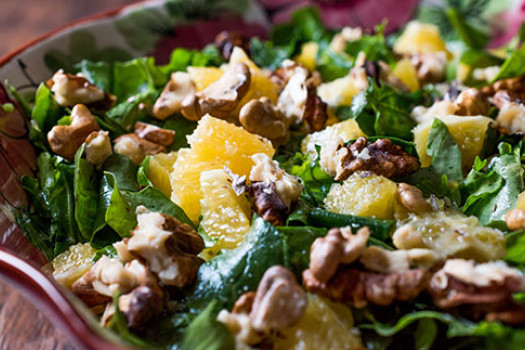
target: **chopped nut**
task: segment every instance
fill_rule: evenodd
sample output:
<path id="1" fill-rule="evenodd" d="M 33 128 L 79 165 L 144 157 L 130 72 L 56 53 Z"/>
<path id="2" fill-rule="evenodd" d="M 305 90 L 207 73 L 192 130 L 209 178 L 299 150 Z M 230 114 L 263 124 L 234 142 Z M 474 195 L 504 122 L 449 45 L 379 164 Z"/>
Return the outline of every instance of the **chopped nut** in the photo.
<path id="1" fill-rule="evenodd" d="M 75 75 L 64 73 L 61 69 L 55 73 L 51 79 L 46 82 L 47 87 L 54 93 L 55 99 L 60 106 L 74 106 L 78 104 L 90 105 L 96 109 L 107 110 L 111 108 L 116 101 L 115 97 L 106 93 L 102 90 L 88 81 L 85 77 L 80 74 Z"/>
<path id="2" fill-rule="evenodd" d="M 290 209 L 293 202 L 297 200 L 302 192 L 303 187 L 300 183 L 298 178 L 289 174 L 280 168 L 279 163 L 273 160 L 265 154 L 262 153 L 251 156 L 255 164 L 250 171 L 250 181 L 254 182 L 261 182 L 272 183 L 276 194 L 287 208 Z"/>
<path id="3" fill-rule="evenodd" d="M 487 96 L 491 96 L 498 92 L 503 90 L 505 91 L 514 98 L 520 98 L 525 97 L 525 75 L 522 75 L 514 78 L 502 79 L 497 81 L 490 85 L 484 87 L 481 91 Z"/>
<path id="4" fill-rule="evenodd" d="M 248 131 L 262 136 L 270 140 L 275 148 L 287 142 L 289 138 L 289 133 L 288 126 L 285 122 L 284 118 L 278 110 L 273 105 L 270 99 L 263 97 L 258 100 L 252 100 L 243 106 L 240 111 L 239 120 L 242 126 Z"/>
<path id="5" fill-rule="evenodd" d="M 409 211 L 413 213 L 420 214 L 432 211 L 432 207 L 425 199 L 421 190 L 414 186 L 404 183 L 399 183 L 398 188 L 396 194 L 396 198 L 399 203 Z"/>
<path id="6" fill-rule="evenodd" d="M 400 250 L 390 251 L 374 246 L 370 246 L 365 249 L 358 260 L 369 270 L 386 274 L 390 274 L 407 271 L 414 267 L 419 268 L 430 269 L 442 261 L 441 257 L 436 253 L 428 249 L 422 249 Z"/>
<path id="7" fill-rule="evenodd" d="M 99 305 L 103 305 L 111 301 L 111 296 L 104 295 L 96 291 L 93 287 L 93 283 L 96 277 L 90 268 L 81 278 L 74 282 L 71 288 L 71 292 L 79 298 L 89 307 L 93 307 Z"/>
<path id="8" fill-rule="evenodd" d="M 490 104 L 486 96 L 476 89 L 471 88 L 461 92 L 455 101 L 458 107 L 455 115 L 467 116 L 488 115 Z"/>
<path id="9" fill-rule="evenodd" d="M 171 74 L 171 78 L 156 101 L 153 107 L 153 115 L 158 119 L 163 120 L 176 113 L 179 113 L 182 109 L 182 102 L 187 97 L 195 94 L 195 85 L 188 73 L 182 72 L 176 72 Z"/>
<path id="10" fill-rule="evenodd" d="M 305 293 L 298 284 L 293 274 L 283 267 L 279 266 L 273 266 L 265 272 L 262 279 L 259 284 L 250 314 L 250 320 L 254 329 L 268 334 L 273 331 L 277 331 L 284 327 L 290 326 L 297 322 L 305 312 L 307 304 L 307 298 Z"/>
<path id="11" fill-rule="evenodd" d="M 310 270 L 303 271 L 303 284 L 307 290 L 336 301 L 345 302 L 360 309 L 370 303 L 385 306 L 390 304 L 395 300 L 406 301 L 414 298 L 422 292 L 426 287 L 428 283 L 429 273 L 425 270 L 421 269 L 413 270 L 390 274 L 384 274 L 374 273 L 351 268 L 340 270 L 329 282 L 323 283 L 317 280 L 312 274 Z"/>
<path id="12" fill-rule="evenodd" d="M 133 330 L 140 330 L 151 320 L 162 313 L 164 307 L 163 292 L 156 284 L 157 289 L 145 285 L 136 288 L 128 294 L 124 295 L 119 298 L 119 307 L 126 318 L 128 327 Z"/>
<path id="13" fill-rule="evenodd" d="M 89 134 L 100 129 L 94 117 L 86 106 L 79 104 L 72 109 L 71 116 L 71 125 L 55 125 L 47 135 L 49 144 L 54 153 L 69 160 L 73 159 L 75 154 L 78 149 L 85 141 Z"/>
<path id="14" fill-rule="evenodd" d="M 431 83 L 438 83 L 444 80 L 446 71 L 447 61 L 447 57 L 446 52 L 442 51 L 438 52 L 426 53 L 422 53 L 416 54 L 411 56 L 411 62 L 416 68 L 418 79 L 422 84 Z"/>
<path id="15" fill-rule="evenodd" d="M 312 275 L 319 281 L 324 283 L 331 279 L 334 275 L 338 267 L 342 264 L 346 265 L 351 263 L 358 259 L 358 258 L 364 250 L 370 234 L 369 228 L 365 227 L 357 231 L 354 236 L 349 226 L 343 228 L 332 228 L 325 237 L 317 238 L 312 245 L 310 251 L 310 264 L 309 269 Z"/>
<path id="16" fill-rule="evenodd" d="M 134 131 L 136 135 L 143 139 L 154 143 L 160 145 L 168 147 L 173 143 L 175 135 L 175 131 L 162 128 L 154 125 L 141 122 L 136 122 Z"/>
<path id="17" fill-rule="evenodd" d="M 249 194 L 254 198 L 253 206 L 256 213 L 265 220 L 276 226 L 281 226 L 285 224 L 286 218 L 291 211 L 277 194 L 275 184 L 271 182 L 257 182 L 249 185 Z"/>
<path id="18" fill-rule="evenodd" d="M 311 132 L 319 131 L 325 128 L 326 122 L 328 118 L 327 109 L 327 104 L 321 100 L 321 99 L 317 94 L 317 89 L 313 87 L 308 87 L 308 91 L 306 103 L 302 119 L 307 122 Z"/>
<path id="19" fill-rule="evenodd" d="M 195 280 L 198 269 L 203 260 L 196 256 L 204 247 L 204 243 L 201 237 L 189 226 L 168 215 L 149 211 L 140 205 L 137 209 L 137 227 L 131 232 L 132 236 L 128 241 L 127 245 L 130 252 L 144 258 L 148 263 L 150 270 L 155 273 L 163 284 L 179 287 L 190 285 Z"/>
<path id="20" fill-rule="evenodd" d="M 189 120 L 200 120 L 204 115 L 209 114 L 215 117 L 225 119 L 234 111 L 238 104 L 248 91 L 250 86 L 251 76 L 248 66 L 242 63 L 237 63 L 231 65 L 218 80 L 212 83 L 205 89 L 191 96 L 186 97 L 182 103 L 182 114 Z"/>
<path id="21" fill-rule="evenodd" d="M 327 140 L 322 144 L 319 156 L 319 163 L 322 170 L 332 177 L 343 172 L 343 161 L 346 157 L 349 152 L 348 148 L 344 146 L 343 139 L 339 136 L 335 137 L 337 138 Z"/>
<path id="22" fill-rule="evenodd" d="M 251 312 L 255 298 L 256 294 L 256 293 L 252 291 L 242 294 L 239 298 L 235 303 L 232 310 L 232 313 L 238 313 L 236 314 L 243 313 L 248 314 Z"/>
<path id="23" fill-rule="evenodd" d="M 248 39 L 242 34 L 237 32 L 223 31 L 215 37 L 214 43 L 218 50 L 224 58 L 228 61 L 230 60 L 230 57 L 234 47 L 239 47 L 243 49 L 243 51 L 249 53 L 250 51 L 250 43 Z"/>
<path id="24" fill-rule="evenodd" d="M 525 105 L 518 102 L 506 101 L 501 105 L 500 110 L 496 118 L 497 126 L 507 130 L 511 133 L 521 133 L 525 132 Z M 501 98 L 502 94 L 499 92 L 495 95 Z"/>
<path id="25" fill-rule="evenodd" d="M 477 264 L 473 261 L 458 259 L 452 259 L 447 261 L 443 268 L 434 274 L 430 282 L 429 290 L 437 307 L 446 309 L 461 306 L 470 306 L 478 312 L 486 313 L 493 319 L 500 315 L 499 320 L 521 323 L 514 317 L 505 317 L 514 314 L 512 310 L 523 309 L 522 305 L 515 303 L 512 298 L 512 294 L 525 291 L 525 277 L 516 269 L 508 267 L 503 261 Z M 524 311 L 520 310 L 517 316 Z"/>
<path id="26" fill-rule="evenodd" d="M 525 209 L 516 208 L 507 212 L 505 219 L 507 225 L 510 230 L 520 230 L 525 228 Z"/>
<path id="27" fill-rule="evenodd" d="M 114 152 L 125 155 L 131 159 L 137 165 L 141 163 L 147 155 L 152 155 L 166 152 L 166 147 L 146 140 L 139 137 L 136 133 L 131 133 L 120 136 L 114 140 Z"/>
<path id="28" fill-rule="evenodd" d="M 100 168 L 105 161 L 112 153 L 111 141 L 110 140 L 108 131 L 94 131 L 89 134 L 85 141 L 86 145 L 85 153 L 86 159 L 97 167 Z"/>
<path id="29" fill-rule="evenodd" d="M 420 164 L 416 157 L 410 156 L 401 146 L 393 144 L 391 140 L 387 139 L 380 139 L 372 143 L 368 143 L 366 137 L 359 137 L 355 142 L 347 146 L 345 146 L 349 151 L 342 160 L 341 172 L 338 172 L 335 178 L 337 180 L 345 180 L 357 170 L 363 170 L 370 171 L 389 178 L 403 176 L 413 173 L 419 169 Z"/>
<path id="30" fill-rule="evenodd" d="M 231 313 L 226 310 L 221 310 L 217 317 L 217 321 L 224 323 L 232 335 L 234 335 L 236 345 L 235 350 L 243 350 L 250 349 L 250 346 L 260 343 L 262 339 L 261 335 L 252 328 L 249 315 L 244 313 Z"/>

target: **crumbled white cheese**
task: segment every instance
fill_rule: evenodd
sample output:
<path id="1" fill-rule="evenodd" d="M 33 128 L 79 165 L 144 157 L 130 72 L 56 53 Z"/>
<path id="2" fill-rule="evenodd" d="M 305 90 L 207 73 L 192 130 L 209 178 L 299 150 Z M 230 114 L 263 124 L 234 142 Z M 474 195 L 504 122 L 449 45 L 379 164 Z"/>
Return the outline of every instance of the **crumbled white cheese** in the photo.
<path id="1" fill-rule="evenodd" d="M 418 106 L 414 107 L 411 113 L 411 117 L 419 124 L 432 120 L 437 117 L 442 117 L 450 115 L 454 115 L 458 108 L 457 104 L 446 97 L 443 101 L 436 101 L 433 105 L 428 108 L 422 106 Z"/>
<path id="2" fill-rule="evenodd" d="M 86 147 L 85 151 L 86 159 L 93 164 L 99 168 L 112 153 L 111 141 L 110 140 L 108 131 L 96 131 L 90 134 L 86 140 Z"/>
<path id="3" fill-rule="evenodd" d="M 505 102 L 500 110 L 496 120 L 499 126 L 508 129 L 511 133 L 521 132 L 525 132 L 525 105 L 519 103 L 509 102 Z"/>
<path id="4" fill-rule="evenodd" d="M 77 104 L 88 104 L 102 100 L 105 96 L 105 92 L 87 81 L 83 76 L 79 75 L 72 77 L 60 70 L 55 73 L 51 79 L 53 83 L 51 90 L 54 94 L 55 99 L 60 106 L 73 106 Z"/>
<path id="5" fill-rule="evenodd" d="M 308 91 L 307 90 L 306 82 L 308 75 L 308 70 L 300 66 L 293 67 L 293 74 L 292 74 L 283 90 L 279 96 L 277 107 L 283 114 L 287 118 L 290 123 L 294 123 L 302 121 L 302 119 L 306 105 Z"/>
<path id="6" fill-rule="evenodd" d="M 249 315 L 244 313 L 231 313 L 226 310 L 221 310 L 217 316 L 217 320 L 225 325 L 233 336 L 234 336 L 236 345 L 235 350 L 250 350 L 253 348 L 249 345 L 254 345 L 261 341 L 261 338 L 253 328 L 250 321 Z"/>
<path id="7" fill-rule="evenodd" d="M 122 293 L 126 293 L 128 292 L 138 285 L 138 276 L 135 275 L 136 269 L 130 269 L 123 265 L 123 263 L 118 259 L 102 256 L 93 266 L 90 271 L 93 275 L 93 289 L 100 294 L 108 296 L 113 296 L 118 289 Z"/>
<path id="8" fill-rule="evenodd" d="M 140 164 L 146 156 L 145 152 L 138 142 L 136 142 L 133 138 L 123 135 L 117 139 L 114 145 L 114 152 L 120 154 L 124 155 L 128 157 L 136 164 Z"/>
<path id="9" fill-rule="evenodd" d="M 488 66 L 490 67 L 480 68 L 475 68 L 472 73 L 472 77 L 476 80 L 489 82 L 493 81 L 495 77 L 496 77 L 500 70 L 500 66 Z"/>
<path id="10" fill-rule="evenodd" d="M 322 170 L 332 177 L 334 177 L 339 174 L 343 171 L 342 164 L 342 159 L 348 154 L 349 150 L 345 147 L 340 147 L 344 144 L 342 138 L 338 136 L 334 139 L 325 141 L 321 146 L 319 163 Z"/>

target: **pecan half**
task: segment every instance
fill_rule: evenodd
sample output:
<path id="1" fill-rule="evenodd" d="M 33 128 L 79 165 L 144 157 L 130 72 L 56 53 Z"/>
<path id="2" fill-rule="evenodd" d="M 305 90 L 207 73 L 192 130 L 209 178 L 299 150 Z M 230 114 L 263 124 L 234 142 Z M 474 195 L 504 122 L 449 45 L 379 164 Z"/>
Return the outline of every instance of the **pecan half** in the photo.
<path id="1" fill-rule="evenodd" d="M 337 180 L 345 180 L 357 170 L 361 170 L 370 171 L 389 178 L 408 175 L 418 170 L 420 166 L 420 164 L 417 158 L 408 154 L 401 146 L 394 144 L 388 139 L 380 139 L 370 144 L 365 137 L 359 137 L 355 142 L 349 145 L 340 147 L 346 147 L 349 151 L 342 159 L 342 166 L 335 178 Z"/>

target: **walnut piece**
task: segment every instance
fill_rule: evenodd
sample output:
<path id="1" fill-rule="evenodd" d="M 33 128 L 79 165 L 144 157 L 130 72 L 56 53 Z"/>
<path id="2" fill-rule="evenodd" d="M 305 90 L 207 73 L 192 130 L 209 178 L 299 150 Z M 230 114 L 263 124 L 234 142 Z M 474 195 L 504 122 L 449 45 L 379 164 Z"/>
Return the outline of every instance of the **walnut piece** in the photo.
<path id="1" fill-rule="evenodd" d="M 196 121 L 201 119 L 204 115 L 209 114 L 217 118 L 226 119 L 235 109 L 239 103 L 249 90 L 251 79 L 251 75 L 248 66 L 242 63 L 237 63 L 231 65 L 218 80 L 212 83 L 203 90 L 185 98 L 182 103 L 182 114 L 186 119 Z"/>
<path id="2" fill-rule="evenodd" d="M 492 96 L 499 91 L 505 91 L 514 98 L 522 99 L 525 95 L 525 74 L 517 77 L 504 79 L 499 80 L 490 85 L 483 87 L 481 91 L 488 96 Z"/>
<path id="3" fill-rule="evenodd" d="M 307 122 L 311 132 L 319 131 L 325 128 L 326 122 L 328 118 L 327 108 L 327 104 L 317 95 L 317 89 L 314 87 L 308 86 L 308 90 L 306 103 L 302 119 Z"/>
<path id="4" fill-rule="evenodd" d="M 165 285 L 183 287 L 192 284 L 196 277 L 198 269 L 204 260 L 196 256 L 204 247 L 204 240 L 191 227 L 166 214 L 151 212 L 140 205 L 137 209 L 137 227 L 133 230 L 126 246 L 130 252 L 144 258 L 148 263 L 149 269 L 158 276 L 159 280 Z"/>
<path id="5" fill-rule="evenodd" d="M 414 298 L 418 295 L 426 288 L 430 273 L 426 270 L 422 269 L 410 270 L 389 274 L 383 274 L 364 271 L 353 268 L 347 268 L 338 271 L 336 275 L 326 283 L 319 282 L 308 269 L 303 272 L 303 284 L 308 291 L 315 293 L 333 300 L 347 303 L 354 307 L 361 308 L 365 306 L 369 303 L 385 306 L 390 304 L 395 300 L 406 301 Z"/>
<path id="6" fill-rule="evenodd" d="M 162 128 L 154 125 L 141 122 L 136 122 L 134 127 L 134 131 L 136 135 L 143 139 L 156 144 L 168 147 L 173 143 L 175 136 L 175 131 Z"/>
<path id="7" fill-rule="evenodd" d="M 410 212 L 417 214 L 420 214 L 432 211 L 432 207 L 426 200 L 423 195 L 422 191 L 416 187 L 405 183 L 399 183 L 396 194 L 396 199 L 398 202 L 400 204 Z"/>
<path id="8" fill-rule="evenodd" d="M 520 230 L 525 228 L 525 209 L 516 208 L 507 212 L 505 216 L 505 220 L 507 225 L 510 230 Z"/>
<path id="9" fill-rule="evenodd" d="M 372 271 L 386 274 L 390 274 L 407 271 L 413 268 L 431 269 L 442 261 L 442 258 L 436 253 L 428 249 L 420 249 L 398 250 L 390 251 L 374 246 L 370 246 L 363 250 L 359 260 L 365 268 Z"/>
<path id="10" fill-rule="evenodd" d="M 67 74 L 60 70 L 55 73 L 51 79 L 46 82 L 46 85 L 54 94 L 55 99 L 60 106 L 67 106 L 71 107 L 80 104 L 89 105 L 95 109 L 106 110 L 110 109 L 115 104 L 116 100 L 114 96 L 107 94 L 101 89 L 89 82 L 85 77 L 80 74 Z"/>
<path id="11" fill-rule="evenodd" d="M 71 118 L 71 125 L 57 125 L 52 128 L 47 135 L 47 138 L 50 146 L 54 153 L 69 160 L 73 160 L 75 153 L 82 144 L 91 133 L 100 129 L 95 119 L 95 118 L 87 107 L 81 104 L 77 104 L 72 110 L 70 120 Z"/>
<path id="12" fill-rule="evenodd" d="M 152 155 L 166 152 L 166 147 L 146 140 L 140 137 L 134 133 L 128 133 L 130 134 L 125 134 L 118 137 L 114 140 L 114 153 L 122 154 L 130 158 L 137 165 L 141 163 L 147 155 Z"/>
<path id="13" fill-rule="evenodd" d="M 458 259 L 449 259 L 443 267 L 433 275 L 430 282 L 429 289 L 435 303 L 438 307 L 446 309 L 462 306 L 464 312 L 468 306 L 475 314 L 483 313 L 490 320 L 498 320 L 514 324 L 524 322 L 525 307 L 513 301 L 512 294 L 525 291 L 525 278 L 521 272 L 516 269 L 509 267 L 502 261 L 478 264 L 473 261 Z"/>
<path id="14" fill-rule="evenodd" d="M 487 116 L 491 107 L 487 97 L 478 90 L 474 88 L 469 88 L 469 89 L 462 91 L 459 95 L 454 101 L 458 107 L 455 115 L 466 116 L 475 116 L 480 115 Z"/>
<path id="15" fill-rule="evenodd" d="M 356 171 L 361 170 L 370 171 L 388 178 L 408 175 L 418 170 L 420 166 L 420 164 L 416 157 L 409 155 L 401 146 L 394 144 L 388 139 L 380 139 L 370 144 L 365 137 L 360 137 L 353 143 L 342 147 L 346 147 L 349 151 L 342 158 L 342 164 L 336 175 L 335 180 L 345 180 Z"/>
<path id="16" fill-rule="evenodd" d="M 248 38 L 238 32 L 223 31 L 215 37 L 214 44 L 222 56 L 228 61 L 230 60 L 230 57 L 234 47 L 238 47 L 242 48 L 244 52 L 249 53 L 250 51 L 250 42 Z"/>
<path id="17" fill-rule="evenodd" d="M 100 168 L 107 158 L 113 153 L 109 136 L 109 133 L 106 131 L 94 131 L 89 134 L 85 141 L 86 145 L 85 154 L 87 162 L 88 161 L 95 165 L 98 168 Z"/>
<path id="18" fill-rule="evenodd" d="M 263 97 L 258 100 L 254 99 L 249 102 L 242 107 L 239 114 L 239 123 L 248 131 L 260 135 L 270 140 L 275 147 L 285 144 L 289 138 L 289 130 L 284 118 L 280 112 L 273 105 L 270 99 L 266 97 Z"/>
<path id="19" fill-rule="evenodd" d="M 441 82 L 445 79 L 447 62 L 447 56 L 445 51 L 441 51 L 439 52 L 425 53 L 421 53 L 415 54 L 411 56 L 411 63 L 415 66 L 417 73 L 418 80 L 423 84 L 432 83 L 437 83 Z"/>
<path id="20" fill-rule="evenodd" d="M 185 98 L 194 94 L 195 94 L 195 85 L 188 73 L 182 72 L 174 72 L 171 76 L 169 81 L 164 88 L 161 94 L 153 106 L 153 115 L 158 119 L 163 120 L 176 113 L 179 113 L 182 109 L 182 103 Z"/>
<path id="21" fill-rule="evenodd" d="M 254 154 L 252 158 L 255 164 L 251 170 L 249 179 L 253 182 L 249 187 L 249 193 L 254 199 L 254 207 L 257 213 L 266 220 L 277 226 L 283 224 L 292 207 L 292 203 L 298 200 L 303 188 L 297 177 L 291 175 L 281 169 L 278 162 L 274 161 L 265 154 Z"/>
<path id="22" fill-rule="evenodd" d="M 293 274 L 285 268 L 281 266 L 273 266 L 265 272 L 258 286 L 252 309 L 249 315 L 252 326 L 256 330 L 267 334 L 295 324 L 302 316 L 306 310 L 307 302 L 306 294 L 298 284 Z"/>
<path id="23" fill-rule="evenodd" d="M 360 229 L 353 235 L 350 227 L 344 227 L 342 228 L 331 228 L 325 237 L 316 238 L 310 249 L 310 264 L 309 268 L 312 275 L 319 281 L 324 283 L 331 279 L 334 275 L 338 267 L 342 264 L 346 265 L 351 263 L 358 259 L 358 258 L 364 250 L 370 234 L 369 228 L 365 227 Z"/>

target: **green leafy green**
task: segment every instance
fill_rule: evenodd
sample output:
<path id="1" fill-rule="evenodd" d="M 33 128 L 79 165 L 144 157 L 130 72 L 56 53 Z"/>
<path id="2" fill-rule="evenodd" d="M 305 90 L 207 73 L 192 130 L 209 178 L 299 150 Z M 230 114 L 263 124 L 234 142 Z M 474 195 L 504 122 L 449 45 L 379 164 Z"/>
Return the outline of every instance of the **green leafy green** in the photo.
<path id="1" fill-rule="evenodd" d="M 48 148 L 47 134 L 63 115 L 64 113 L 63 108 L 57 104 L 51 91 L 42 83 L 38 88 L 35 97 L 35 103 L 31 115 L 33 122 L 33 127 L 31 131 L 31 141 L 44 150 Z"/>
<path id="2" fill-rule="evenodd" d="M 116 250 L 113 245 L 108 245 L 103 248 L 98 250 L 95 254 L 92 259 L 93 263 L 99 260 L 102 256 L 106 256 L 112 258 L 118 258 L 118 254 Z"/>
<path id="3" fill-rule="evenodd" d="M 468 215 L 474 215 L 479 218 L 482 224 L 500 228 L 504 230 L 507 228 L 504 217 L 508 210 L 514 207 L 517 200 L 517 196 L 524 190 L 523 169 L 521 165 L 521 150 L 519 146 L 513 148 L 508 144 L 503 143 L 499 145 L 500 155 L 491 160 L 486 170 L 483 169 L 485 162 L 478 161 L 465 180 L 464 185 L 468 195 L 463 205 L 462 210 Z"/>
<path id="4" fill-rule="evenodd" d="M 504 260 L 514 265 L 522 268 L 525 267 L 525 231 L 521 230 L 521 231 L 512 232 L 506 236 L 506 255 Z"/>
<path id="5" fill-rule="evenodd" d="M 523 64 L 525 61 L 525 45 L 522 45 L 520 48 L 512 52 L 506 59 L 503 63 L 497 75 L 493 81 L 496 81 L 502 79 L 511 78 L 525 74 L 525 65 Z"/>
<path id="6" fill-rule="evenodd" d="M 136 122 L 139 121 L 145 120 L 147 116 L 147 111 L 144 107 L 144 105 L 153 105 L 159 94 L 154 90 L 149 90 L 147 91 L 141 92 L 131 96 L 129 99 L 118 104 L 107 112 L 107 117 L 116 123 L 122 128 L 128 130 L 132 130 Z"/>
<path id="7" fill-rule="evenodd" d="M 385 22 L 376 27 L 376 35 L 363 35 L 361 38 L 347 42 L 345 49 L 345 52 L 355 58 L 359 52 L 364 52 L 368 61 L 383 61 L 388 63 L 392 63 L 396 61 L 392 48 L 386 42 L 384 34 Z"/>
<path id="8" fill-rule="evenodd" d="M 115 62 L 113 72 L 113 86 L 112 91 L 117 97 L 118 103 L 126 101 L 131 97 L 138 94 L 155 91 L 159 88 L 164 86 L 168 80 L 168 76 L 162 72 L 160 68 L 156 66 L 153 57 L 139 58 L 124 62 Z"/>
<path id="9" fill-rule="evenodd" d="M 183 349 L 192 350 L 229 350 L 235 348 L 235 340 L 226 326 L 217 320 L 217 316 L 219 303 L 215 300 L 212 300 L 208 305 L 190 324 L 187 328 L 184 335 L 182 346 Z"/>
<path id="10" fill-rule="evenodd" d="M 175 115 L 165 120 L 160 126 L 166 129 L 173 130 L 176 132 L 175 137 L 173 142 L 168 149 L 171 151 L 175 151 L 179 149 L 184 147 L 188 147 L 188 144 L 186 136 L 190 134 L 194 131 L 197 126 L 197 122 L 190 121 L 180 115 Z"/>
<path id="11" fill-rule="evenodd" d="M 316 62 L 316 69 L 320 74 L 324 81 L 331 81 L 345 76 L 349 74 L 349 70 L 352 68 L 353 64 L 351 60 L 347 57 L 341 54 L 334 52 L 330 46 L 328 42 L 321 42 L 319 45 L 319 49 L 317 53 Z"/>
<path id="12" fill-rule="evenodd" d="M 432 157 L 432 166 L 436 173 L 440 175 L 446 175 L 448 179 L 459 182 L 463 180 L 462 169 L 462 154 L 457 144 L 450 134 L 446 125 L 443 121 L 436 117 L 434 120 L 429 134 L 426 148 L 429 156 Z"/>
<path id="13" fill-rule="evenodd" d="M 282 62 L 286 59 L 290 58 L 293 52 L 294 47 L 291 45 L 280 47 L 282 46 L 276 46 L 270 41 L 263 42 L 258 38 L 252 38 L 250 42 L 250 55 L 257 66 L 271 69 L 275 69 L 279 67 Z"/>
<path id="14" fill-rule="evenodd" d="M 112 330 L 120 336 L 122 340 L 123 340 L 130 345 L 143 348 L 149 347 L 149 345 L 141 339 L 132 333 L 130 331 L 127 325 L 127 321 L 125 316 L 120 310 L 118 301 L 120 296 L 119 291 L 113 297 L 113 304 L 115 308 L 114 314 L 112 316 L 109 320 L 108 328 Z"/>
<path id="15" fill-rule="evenodd" d="M 224 61 L 220 54 L 214 46 L 210 45 L 201 51 L 193 50 L 189 50 L 181 48 L 176 48 L 172 53 L 170 57 L 170 62 L 165 66 L 161 67 L 162 71 L 165 72 L 185 71 L 188 66 L 219 66 Z"/>
<path id="16" fill-rule="evenodd" d="M 75 65 L 76 71 L 83 74 L 91 83 L 97 86 L 101 89 L 107 91 L 111 91 L 113 84 L 113 78 L 112 65 L 106 62 L 98 61 L 100 62 L 94 62 L 86 60 L 82 60 L 82 61 Z"/>

